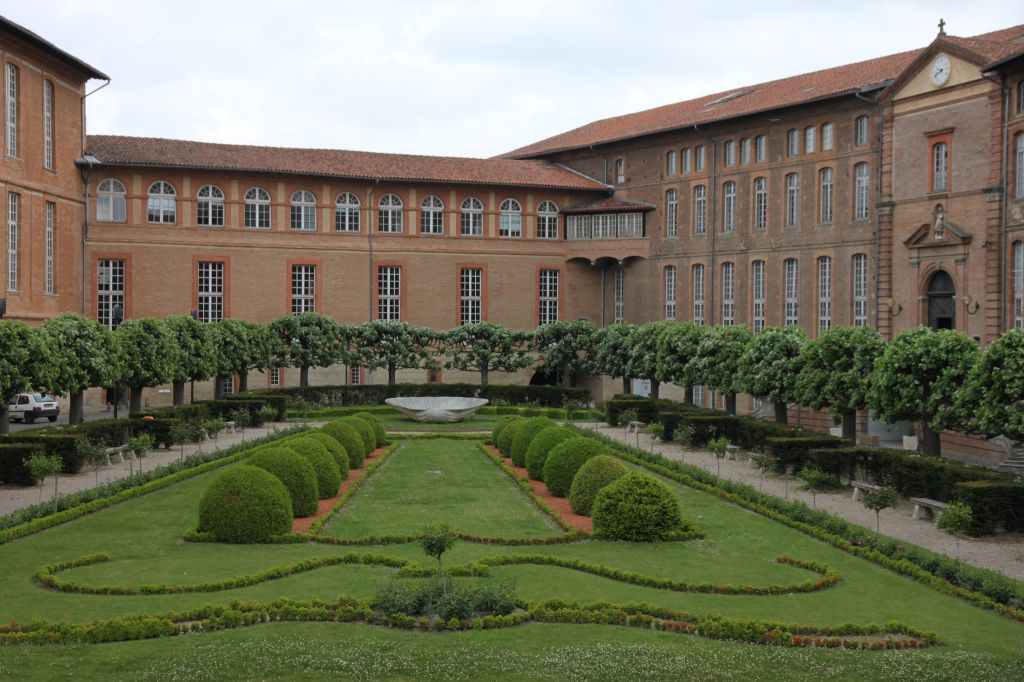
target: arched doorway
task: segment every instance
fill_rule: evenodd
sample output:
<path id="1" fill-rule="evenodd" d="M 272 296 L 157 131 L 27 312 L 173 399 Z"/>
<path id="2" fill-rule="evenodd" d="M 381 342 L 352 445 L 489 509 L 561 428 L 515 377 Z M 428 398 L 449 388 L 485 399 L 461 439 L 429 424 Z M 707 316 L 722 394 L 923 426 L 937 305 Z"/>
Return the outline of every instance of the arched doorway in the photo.
<path id="1" fill-rule="evenodd" d="M 956 329 L 956 324 L 956 289 L 955 284 L 951 276 L 943 270 L 939 270 L 931 277 L 927 289 L 928 317 L 928 326 L 937 329 Z"/>

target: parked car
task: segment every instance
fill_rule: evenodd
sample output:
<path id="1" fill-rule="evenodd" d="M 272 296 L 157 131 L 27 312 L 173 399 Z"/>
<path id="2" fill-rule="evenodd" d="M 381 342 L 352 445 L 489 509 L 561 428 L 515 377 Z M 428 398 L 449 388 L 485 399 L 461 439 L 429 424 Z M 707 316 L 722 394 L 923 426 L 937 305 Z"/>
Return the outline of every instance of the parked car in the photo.
<path id="1" fill-rule="evenodd" d="M 8 407 L 9 421 L 22 421 L 29 424 L 40 418 L 46 418 L 51 422 L 55 422 L 60 413 L 60 405 L 52 395 L 36 393 L 23 393 L 16 396 Z"/>

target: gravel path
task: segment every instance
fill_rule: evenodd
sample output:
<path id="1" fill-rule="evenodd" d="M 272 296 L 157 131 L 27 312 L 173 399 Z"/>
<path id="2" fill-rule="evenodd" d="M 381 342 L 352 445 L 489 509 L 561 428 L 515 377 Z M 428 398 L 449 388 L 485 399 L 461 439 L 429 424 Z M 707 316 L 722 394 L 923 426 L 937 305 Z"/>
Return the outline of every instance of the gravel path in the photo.
<path id="1" fill-rule="evenodd" d="M 1016 533 L 982 538 L 960 538 L 960 556 L 965 562 L 996 571 L 1018 580 L 1024 580 L 1024 536 Z M 956 555 L 956 543 L 953 537 L 937 529 L 931 521 L 912 519 L 913 504 L 903 499 L 898 508 L 881 511 L 881 529 L 884 534 L 952 557 Z M 816 507 L 871 530 L 875 528 L 875 513 L 851 498 L 851 489 L 845 488 L 840 491 L 817 494 Z M 658 442 L 653 450 L 669 459 L 680 461 L 702 468 L 711 473 L 717 473 L 716 457 L 708 450 L 685 448 L 676 444 Z M 799 500 L 812 505 L 812 494 L 797 489 L 803 482 L 792 477 L 781 477 L 769 474 L 763 480 L 763 491 L 783 498 Z M 748 466 L 745 455 L 739 461 L 725 460 L 721 461 L 721 477 L 745 483 L 757 488 L 762 484 L 759 470 Z M 613 428 L 602 424 L 592 425 L 580 424 L 610 437 L 636 447 L 637 441 L 635 434 L 626 434 L 622 428 Z M 639 447 L 651 450 L 651 438 L 645 434 L 639 436 Z"/>

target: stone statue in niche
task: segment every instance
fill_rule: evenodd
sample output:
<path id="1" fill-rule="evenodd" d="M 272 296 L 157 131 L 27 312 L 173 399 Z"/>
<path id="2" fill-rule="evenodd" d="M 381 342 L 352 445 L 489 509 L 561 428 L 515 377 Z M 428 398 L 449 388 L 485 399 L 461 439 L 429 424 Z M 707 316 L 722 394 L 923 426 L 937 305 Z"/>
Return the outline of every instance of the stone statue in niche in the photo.
<path id="1" fill-rule="evenodd" d="M 944 236 L 944 207 L 940 204 L 937 205 L 935 210 L 934 231 L 934 239 L 942 239 Z"/>

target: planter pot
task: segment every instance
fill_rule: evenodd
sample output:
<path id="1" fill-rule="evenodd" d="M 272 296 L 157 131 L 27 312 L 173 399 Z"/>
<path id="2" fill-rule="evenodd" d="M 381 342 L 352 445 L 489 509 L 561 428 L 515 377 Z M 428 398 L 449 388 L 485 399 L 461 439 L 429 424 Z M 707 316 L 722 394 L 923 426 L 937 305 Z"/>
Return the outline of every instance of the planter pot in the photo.
<path id="1" fill-rule="evenodd" d="M 916 452 L 918 448 L 918 444 L 919 440 L 918 436 L 903 436 L 903 449 Z"/>

